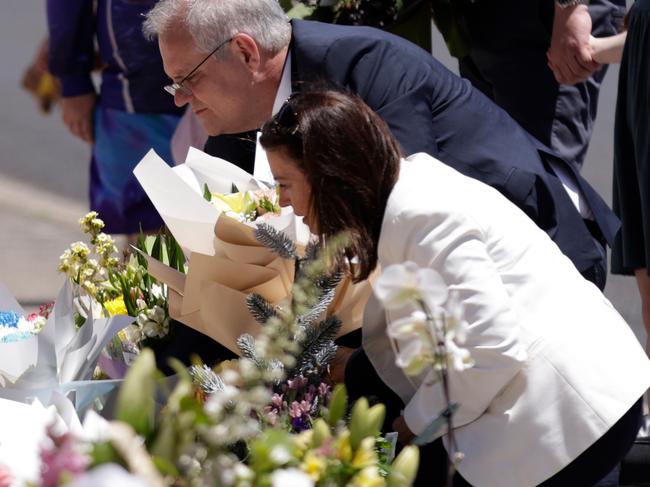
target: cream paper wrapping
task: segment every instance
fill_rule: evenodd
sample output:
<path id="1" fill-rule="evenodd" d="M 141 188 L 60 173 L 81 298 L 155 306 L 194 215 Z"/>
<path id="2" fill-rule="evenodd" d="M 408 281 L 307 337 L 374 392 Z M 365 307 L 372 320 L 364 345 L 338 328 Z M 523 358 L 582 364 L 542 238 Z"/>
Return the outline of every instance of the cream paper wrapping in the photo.
<path id="1" fill-rule="evenodd" d="M 264 183 L 257 181 L 249 174 L 226 161 L 210 156 L 191 147 L 185 164 L 171 168 L 151 150 L 135 168 L 134 173 L 152 202 L 188 257 L 188 271 L 185 275 L 146 255 L 149 273 L 155 278 L 169 286 L 169 313 L 173 318 L 212 338 L 234 352 L 240 353 L 235 340 L 245 332 L 255 336 L 261 329 L 248 310 L 245 300 L 250 293 L 258 293 L 274 305 L 289 297 L 294 276 L 294 261 L 280 258 L 257 241 L 254 236 L 254 225 L 242 223 L 224 215 L 202 197 L 204 183 L 214 192 L 229 193 L 233 183 L 241 191 L 265 188 Z M 365 305 L 371 293 L 371 285 L 367 282 L 354 285 L 347 277 L 338 286 L 335 299 L 326 314 L 336 314 L 343 323 L 339 336 L 360 328 Z M 289 236 L 300 246 L 306 244 L 309 238 L 308 229 L 290 208 L 284 208 L 282 214 L 271 218 L 266 222 Z"/>

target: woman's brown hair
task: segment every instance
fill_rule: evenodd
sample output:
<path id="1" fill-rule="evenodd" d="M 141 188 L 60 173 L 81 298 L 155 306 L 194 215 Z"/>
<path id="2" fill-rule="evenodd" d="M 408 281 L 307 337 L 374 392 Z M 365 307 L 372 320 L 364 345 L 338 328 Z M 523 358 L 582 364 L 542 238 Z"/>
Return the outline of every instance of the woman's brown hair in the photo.
<path id="1" fill-rule="evenodd" d="M 311 211 L 322 239 L 346 230 L 350 239 L 346 252 L 348 258 L 356 257 L 359 264 L 354 272 L 354 281 L 358 282 L 367 278 L 377 265 L 377 246 L 387 199 L 398 177 L 401 154 L 400 148 L 384 121 L 367 106 L 359 97 L 332 90 L 308 90 L 292 96 L 275 116 L 263 126 L 260 142 L 265 149 L 284 149 L 289 156 L 295 160 L 311 185 Z"/>

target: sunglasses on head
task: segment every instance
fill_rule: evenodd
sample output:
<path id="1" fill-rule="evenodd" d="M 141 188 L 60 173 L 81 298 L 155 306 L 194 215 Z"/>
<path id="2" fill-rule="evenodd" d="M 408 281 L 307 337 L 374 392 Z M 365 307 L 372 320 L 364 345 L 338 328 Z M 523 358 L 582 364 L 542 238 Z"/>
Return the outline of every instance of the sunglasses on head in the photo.
<path id="1" fill-rule="evenodd" d="M 291 103 L 293 95 L 291 95 L 273 118 L 271 124 L 271 129 L 279 134 L 286 135 L 295 135 L 299 134 L 299 125 L 298 114 Z"/>

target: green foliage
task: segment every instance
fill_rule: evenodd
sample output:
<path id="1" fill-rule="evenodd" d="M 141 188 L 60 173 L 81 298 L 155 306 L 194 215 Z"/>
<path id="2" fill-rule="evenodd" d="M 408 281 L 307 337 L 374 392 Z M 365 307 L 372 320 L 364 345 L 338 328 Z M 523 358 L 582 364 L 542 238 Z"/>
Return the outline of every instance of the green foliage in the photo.
<path id="1" fill-rule="evenodd" d="M 145 349 L 140 354 L 130 369 L 119 392 L 117 404 L 116 418 L 129 424 L 137 433 L 145 438 L 149 438 L 154 431 L 155 419 L 155 387 L 156 381 L 161 375 L 156 368 L 154 355 L 151 350 Z"/>
<path id="2" fill-rule="evenodd" d="M 330 400 L 328 412 L 325 417 L 331 428 L 335 428 L 343 418 L 347 407 L 347 393 L 344 385 L 337 385 L 334 389 Z"/>
<path id="3" fill-rule="evenodd" d="M 207 184 L 208 183 L 204 184 L 203 192 L 203 196 L 206 201 L 211 202 L 212 200 L 212 194 Z"/>

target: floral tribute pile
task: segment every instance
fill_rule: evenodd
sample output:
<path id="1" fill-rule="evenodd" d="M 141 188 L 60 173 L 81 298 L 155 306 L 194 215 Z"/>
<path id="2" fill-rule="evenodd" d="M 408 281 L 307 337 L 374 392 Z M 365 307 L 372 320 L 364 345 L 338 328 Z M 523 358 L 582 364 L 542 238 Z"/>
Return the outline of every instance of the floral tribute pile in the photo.
<path id="1" fill-rule="evenodd" d="M 0 292 L 0 387 L 0 487 L 11 485 L 132 486 L 296 487 L 409 487 L 416 477 L 420 446 L 440 429 L 447 428 L 451 455 L 449 478 L 462 457 L 453 438 L 453 415 L 457 407 L 449 398 L 449 369 L 462 370 L 473 365 L 468 351 L 462 348 L 467 325 L 450 317 L 446 310 L 455 306 L 441 277 L 431 269 L 421 269 L 411 263 L 388 267 L 375 284 L 375 294 L 387 310 L 408 305 L 414 312 L 390 324 L 386 331 L 399 367 L 409 376 L 433 369 L 432 380 L 440 381 L 447 406 L 414 443 L 396 454 L 396 433 L 382 434 L 386 409 L 363 398 L 350 405 L 345 388 L 331 381 L 330 365 L 338 350 L 334 341 L 344 326 L 332 310 L 350 264 L 343 258 L 346 236 L 329 239 L 325 248 L 312 241 L 303 248 L 269 222 L 278 218 L 276 190 L 212 193 L 205 187 L 204 197 L 229 217 L 220 221 L 224 226 L 245 224 L 246 238 L 255 240 L 255 256 L 262 252 L 292 271 L 283 299 L 271 299 L 250 286 L 239 292 L 243 311 L 255 326 L 255 333 L 234 333 L 239 359 L 218 364 L 214 369 L 199 363 L 188 368 L 176 360 L 169 363 L 176 374 L 170 379 L 157 370 L 152 345 L 171 334 L 170 303 L 171 287 L 153 278 L 148 267 L 154 260 L 184 278 L 189 268 L 184 252 L 169 232 L 138 240 L 137 251 L 119 256 L 113 239 L 102 232 L 103 223 L 93 211 L 79 221 L 90 242 L 75 242 L 62 254 L 58 270 L 68 278 L 54 305 L 43 306 L 39 313 L 25 317 L 17 303 Z M 208 315 L 202 306 L 202 321 L 216 320 L 239 331 L 223 307 Z M 120 388 L 113 400 L 98 399 L 116 387 Z M 205 262 L 229 262 L 210 254 Z M 3 454 L 19 459 L 3 465 Z M 216 226 L 209 212 L 205 228 Z M 189 279 L 182 291 L 194 289 Z M 189 258 L 196 267 L 196 252 Z"/>
<path id="2" fill-rule="evenodd" d="M 215 371 L 201 364 L 187 369 L 179 363 L 173 363 L 177 381 L 172 388 L 157 370 L 153 353 L 148 349 L 141 350 L 128 372 L 119 392 L 112 422 L 90 411 L 79 429 L 50 426 L 42 438 L 39 448 L 39 473 L 34 483 L 46 487 L 58 485 L 209 486 L 225 487 L 346 486 L 371 487 L 411 485 L 417 471 L 418 451 L 416 447 L 407 447 L 394 459 L 394 446 L 379 434 L 386 413 L 383 404 L 370 406 L 364 398 L 350 406 L 344 386 L 332 386 L 324 376 L 335 346 L 333 342 L 337 321 L 329 317 L 319 322 L 313 319 L 330 299 L 335 286 L 322 284 L 328 280 L 334 282 L 341 243 L 331 241 L 326 251 L 312 251 L 312 257 L 301 261 L 291 300 L 267 309 L 259 297 L 248 300 L 258 318 L 268 317 L 257 337 L 241 336 L 242 358 L 219 365 Z M 5 474 L 12 474 L 8 466 L 3 466 Z"/>

